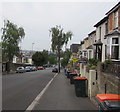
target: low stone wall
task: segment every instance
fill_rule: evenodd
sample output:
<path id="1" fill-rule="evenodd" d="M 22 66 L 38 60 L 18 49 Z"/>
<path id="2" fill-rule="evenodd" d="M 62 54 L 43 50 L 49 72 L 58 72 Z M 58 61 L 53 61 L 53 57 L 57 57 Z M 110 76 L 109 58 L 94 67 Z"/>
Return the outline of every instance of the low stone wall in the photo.
<path id="1" fill-rule="evenodd" d="M 116 94 L 120 94 L 120 88 L 119 90 L 120 86 L 120 78 L 118 76 L 114 75 L 112 74 L 114 73 L 110 73 L 102 72 L 103 71 L 99 68 L 102 68 L 102 64 L 100 63 L 99 62 L 97 69 L 97 70 L 99 74 L 98 73 L 99 76 L 98 81 L 99 79 L 98 83 L 99 81 L 98 85 L 100 94 L 101 93 L 107 93 Z"/>
<path id="2" fill-rule="evenodd" d="M 22 65 L 22 67 L 31 66 L 29 64 L 25 64 L 17 63 L 11 63 L 10 66 L 10 72 L 13 73 L 16 71 L 17 67 L 21 67 Z M 2 71 L 3 75 L 6 74 L 7 70 L 7 63 L 2 63 Z"/>
<path id="3" fill-rule="evenodd" d="M 88 95 L 90 98 L 90 99 L 98 94 L 103 94 L 107 93 L 112 94 L 120 94 L 120 78 L 115 75 L 109 73 L 103 72 L 102 63 L 98 63 L 97 68 L 96 70 L 89 70 L 89 71 L 85 68 L 87 68 L 87 65 L 81 63 L 80 66 L 80 73 L 82 77 L 86 77 L 88 80 Z"/>

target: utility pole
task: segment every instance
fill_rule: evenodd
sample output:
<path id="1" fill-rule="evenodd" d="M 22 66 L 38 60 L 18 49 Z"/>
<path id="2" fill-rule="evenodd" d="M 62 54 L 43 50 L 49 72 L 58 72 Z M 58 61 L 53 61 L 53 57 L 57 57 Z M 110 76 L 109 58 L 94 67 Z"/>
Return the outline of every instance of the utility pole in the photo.
<path id="1" fill-rule="evenodd" d="M 33 47 L 35 43 L 32 43 L 32 56 L 33 54 Z"/>

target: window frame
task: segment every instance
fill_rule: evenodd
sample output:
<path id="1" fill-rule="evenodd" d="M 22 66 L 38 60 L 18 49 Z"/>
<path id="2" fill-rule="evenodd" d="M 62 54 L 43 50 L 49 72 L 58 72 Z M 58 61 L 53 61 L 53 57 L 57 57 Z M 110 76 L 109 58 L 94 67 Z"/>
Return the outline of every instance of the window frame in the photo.
<path id="1" fill-rule="evenodd" d="M 119 60 L 120 52 L 120 38 L 118 37 L 112 37 L 111 40 L 111 50 L 110 48 L 111 52 L 111 59 Z M 112 57 L 112 52 L 113 54 L 112 50 L 112 47 L 115 47 L 113 46 L 118 46 L 118 59 Z M 114 39 L 112 38 L 117 38 L 118 40 L 118 44 L 113 44 L 112 40 Z"/>
<path id="2" fill-rule="evenodd" d="M 118 16 L 118 10 L 114 12 L 114 28 L 118 28 L 118 18 L 119 14 Z"/>

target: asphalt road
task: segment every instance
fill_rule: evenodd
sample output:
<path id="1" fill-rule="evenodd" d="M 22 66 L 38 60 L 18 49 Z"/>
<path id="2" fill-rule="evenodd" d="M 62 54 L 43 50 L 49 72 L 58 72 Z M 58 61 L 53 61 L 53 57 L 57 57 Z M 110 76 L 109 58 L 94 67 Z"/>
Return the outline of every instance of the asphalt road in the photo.
<path id="1" fill-rule="evenodd" d="M 3 106 L 2 109 L 5 110 L 26 110 L 26 109 L 36 97 L 43 89 L 47 84 L 53 77 L 55 74 L 54 75 L 51 71 L 51 69 L 47 69 L 43 70 L 32 72 L 21 73 L 9 75 L 4 75 L 2 78 L 2 91 L 3 89 L 2 96 L 2 102 Z"/>

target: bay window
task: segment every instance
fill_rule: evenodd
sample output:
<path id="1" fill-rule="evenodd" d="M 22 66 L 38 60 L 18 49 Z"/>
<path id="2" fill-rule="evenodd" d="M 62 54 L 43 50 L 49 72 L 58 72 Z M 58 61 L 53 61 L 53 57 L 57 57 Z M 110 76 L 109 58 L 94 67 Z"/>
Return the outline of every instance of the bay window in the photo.
<path id="1" fill-rule="evenodd" d="M 119 38 L 115 37 L 117 38 L 112 38 L 111 53 L 111 59 L 119 59 Z"/>

